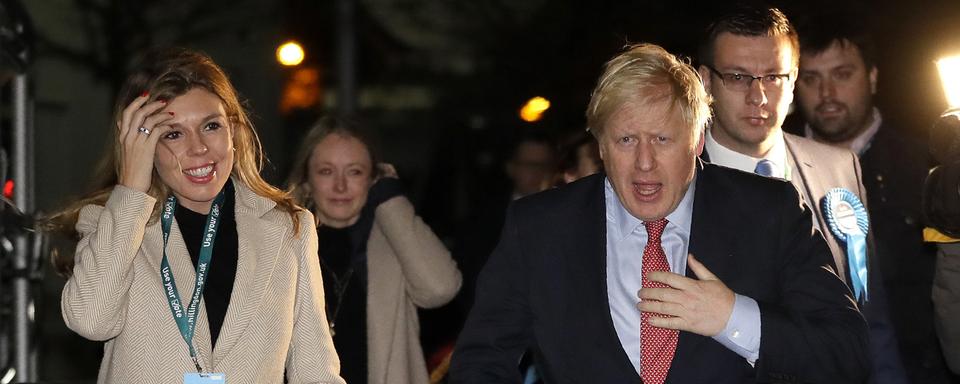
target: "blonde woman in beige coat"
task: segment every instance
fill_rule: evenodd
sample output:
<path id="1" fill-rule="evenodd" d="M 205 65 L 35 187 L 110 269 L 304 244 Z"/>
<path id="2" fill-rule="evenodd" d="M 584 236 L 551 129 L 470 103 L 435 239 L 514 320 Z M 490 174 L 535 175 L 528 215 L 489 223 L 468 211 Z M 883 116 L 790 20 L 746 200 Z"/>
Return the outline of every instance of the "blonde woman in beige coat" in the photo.
<path id="1" fill-rule="evenodd" d="M 105 341 L 105 351 L 98 378 L 99 383 L 181 383 L 188 382 L 221 383 L 289 383 L 344 383 L 338 375 L 339 363 L 327 327 L 312 215 L 296 206 L 285 193 L 269 185 L 259 177 L 260 143 L 225 74 L 208 56 L 184 49 L 167 49 L 148 53 L 128 78 L 118 97 L 115 117 L 114 144 L 107 155 L 98 190 L 51 219 L 50 224 L 73 229 L 79 241 L 74 255 L 56 260 L 69 277 L 61 298 L 62 314 L 68 327 L 88 339 Z"/>
<path id="2" fill-rule="evenodd" d="M 315 214 L 320 242 L 319 256 L 328 298 L 327 307 L 334 343 L 343 363 L 342 375 L 350 384 L 427 383 L 429 379 L 420 342 L 417 309 L 438 307 L 450 301 L 460 289 L 461 275 L 449 252 L 427 225 L 416 215 L 410 201 L 402 195 L 398 178 L 392 166 L 377 162 L 368 137 L 354 122 L 328 117 L 320 120 L 306 136 L 289 181 L 296 197 Z"/>

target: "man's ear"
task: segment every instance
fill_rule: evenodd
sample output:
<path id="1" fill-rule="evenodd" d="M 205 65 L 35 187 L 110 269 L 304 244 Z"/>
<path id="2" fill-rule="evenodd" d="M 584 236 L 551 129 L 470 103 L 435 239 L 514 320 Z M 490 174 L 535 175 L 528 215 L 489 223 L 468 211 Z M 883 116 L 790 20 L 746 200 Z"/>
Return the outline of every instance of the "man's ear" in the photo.
<path id="1" fill-rule="evenodd" d="M 703 83 L 704 88 L 708 94 L 712 95 L 711 88 L 711 84 L 712 78 L 710 69 L 703 65 L 699 65 L 698 72 Z"/>
<path id="2" fill-rule="evenodd" d="M 602 163 L 605 158 L 605 154 L 606 150 L 605 147 L 601 141 L 600 142 L 601 138 L 599 135 L 596 139 L 598 142 L 598 147 L 597 145 L 598 150 L 598 154 L 600 158 Z"/>
<path id="3" fill-rule="evenodd" d="M 869 71 L 869 78 L 871 93 L 873 95 L 875 95 L 877 90 L 878 70 L 878 69 L 874 64 Z"/>
<path id="4" fill-rule="evenodd" d="M 698 157 L 702 155 L 705 144 L 705 132 L 706 128 L 700 129 L 699 138 L 697 139 L 697 143 L 695 147 L 695 153 Z"/>

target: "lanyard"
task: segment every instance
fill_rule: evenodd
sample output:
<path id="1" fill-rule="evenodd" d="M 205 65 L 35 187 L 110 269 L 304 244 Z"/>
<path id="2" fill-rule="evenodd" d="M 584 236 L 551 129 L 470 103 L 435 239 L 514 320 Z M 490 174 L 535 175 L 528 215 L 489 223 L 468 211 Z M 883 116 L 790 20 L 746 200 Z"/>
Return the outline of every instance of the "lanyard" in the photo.
<path id="1" fill-rule="evenodd" d="M 189 353 L 198 371 L 202 372 L 192 340 L 194 333 L 198 307 L 208 274 L 215 239 L 218 234 L 220 210 L 224 200 L 224 194 L 222 190 L 214 200 L 207 218 L 199 256 L 196 268 L 196 280 L 193 294 L 188 307 L 184 311 L 177 289 L 174 277 L 169 264 L 166 249 L 177 201 L 176 197 L 170 195 L 166 200 L 161 217 L 163 236 L 163 255 L 160 272 L 166 297 L 172 314 L 181 334 L 189 349 Z"/>

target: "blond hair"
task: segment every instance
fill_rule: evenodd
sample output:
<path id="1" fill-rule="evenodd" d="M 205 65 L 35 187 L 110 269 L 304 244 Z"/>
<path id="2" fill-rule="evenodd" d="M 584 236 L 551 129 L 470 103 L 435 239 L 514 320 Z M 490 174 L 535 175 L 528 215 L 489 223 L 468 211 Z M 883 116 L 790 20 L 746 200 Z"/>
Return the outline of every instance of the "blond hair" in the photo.
<path id="1" fill-rule="evenodd" d="M 287 187 L 292 198 L 300 205 L 307 208 L 315 213 L 316 206 L 312 199 L 309 181 L 309 163 L 314 150 L 324 139 L 333 134 L 357 139 L 367 150 L 371 166 L 370 178 L 376 178 L 380 172 L 377 166 L 379 159 L 376 141 L 373 134 L 359 121 L 355 118 L 334 116 L 322 116 L 315 122 L 303 139 L 295 157 L 292 169 L 287 179 Z"/>
<path id="2" fill-rule="evenodd" d="M 595 137 L 600 138 L 610 117 L 625 103 L 645 100 L 646 98 L 661 95 L 657 91 L 665 87 L 669 88 L 669 101 L 671 109 L 678 108 L 684 121 L 691 126 L 694 137 L 698 137 L 709 122 L 711 98 L 704 89 L 700 77 L 690 64 L 654 44 L 627 45 L 623 51 L 605 64 L 604 71 L 592 92 L 586 113 L 588 128 Z"/>

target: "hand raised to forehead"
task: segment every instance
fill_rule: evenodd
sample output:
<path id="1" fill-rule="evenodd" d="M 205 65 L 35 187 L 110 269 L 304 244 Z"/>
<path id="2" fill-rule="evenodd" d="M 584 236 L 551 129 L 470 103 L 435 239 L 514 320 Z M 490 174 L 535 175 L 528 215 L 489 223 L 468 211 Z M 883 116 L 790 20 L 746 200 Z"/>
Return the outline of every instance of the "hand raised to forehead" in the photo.
<path id="1" fill-rule="evenodd" d="M 120 150 L 120 157 L 117 162 L 120 166 L 119 184 L 145 193 L 150 189 L 155 152 L 159 138 L 168 132 L 171 128 L 164 124 L 174 116 L 173 112 L 164 112 L 160 111 L 167 105 L 165 101 L 159 100 L 148 103 L 149 95 L 145 93 L 135 99 L 123 110 L 120 121 L 117 121 L 118 139 Z"/>

